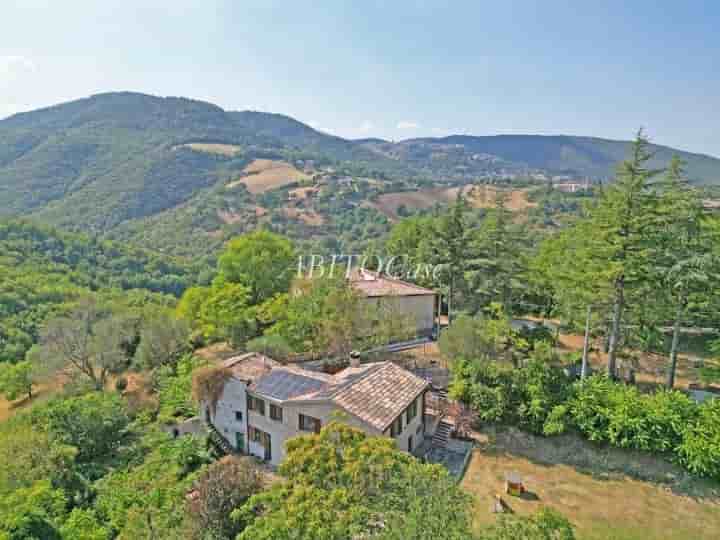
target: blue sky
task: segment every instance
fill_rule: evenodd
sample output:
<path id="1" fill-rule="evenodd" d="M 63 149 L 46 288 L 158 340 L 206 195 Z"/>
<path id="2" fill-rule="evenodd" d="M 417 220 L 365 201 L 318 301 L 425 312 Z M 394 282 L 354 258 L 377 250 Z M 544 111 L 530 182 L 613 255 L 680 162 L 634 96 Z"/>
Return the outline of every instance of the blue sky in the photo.
<path id="1" fill-rule="evenodd" d="M 133 90 L 162 95 L 180 95 L 211 101 L 227 109 L 251 109 L 284 113 L 332 133 L 351 138 L 376 136 L 391 139 L 463 133 L 478 135 L 504 133 L 574 134 L 627 139 L 643 125 L 655 142 L 720 157 L 720 3 L 715 1 L 651 2 L 643 0 L 590 2 L 504 2 L 302 1 L 174 0 L 170 2 L 126 0 L 21 0 L 0 4 L 0 116 L 109 90 Z"/>

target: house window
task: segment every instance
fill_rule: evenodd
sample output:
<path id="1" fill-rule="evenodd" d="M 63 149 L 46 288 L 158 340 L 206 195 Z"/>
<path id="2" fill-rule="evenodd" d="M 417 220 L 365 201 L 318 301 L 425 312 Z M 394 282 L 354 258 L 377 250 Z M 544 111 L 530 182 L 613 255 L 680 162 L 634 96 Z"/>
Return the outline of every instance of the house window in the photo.
<path id="1" fill-rule="evenodd" d="M 261 399 L 248 395 L 247 406 L 248 410 L 254 411 L 261 415 L 265 415 L 265 402 Z"/>
<path id="2" fill-rule="evenodd" d="M 401 414 L 393 422 L 390 427 L 390 435 L 392 438 L 399 436 L 403 429 L 403 415 Z"/>
<path id="3" fill-rule="evenodd" d="M 252 426 L 248 426 L 248 436 L 250 441 L 257 443 L 263 443 L 263 432 L 260 430 Z"/>
<path id="4" fill-rule="evenodd" d="M 270 416 L 271 419 L 282 422 L 283 418 L 283 411 L 281 407 L 274 404 L 270 404 L 269 410 Z"/>
<path id="5" fill-rule="evenodd" d="M 320 420 L 303 414 L 299 414 L 299 429 L 305 431 L 309 431 L 319 433 L 321 428 L 321 422 Z"/>
<path id="6" fill-rule="evenodd" d="M 235 417 L 236 421 L 241 422 L 243 421 L 243 415 L 242 411 L 235 411 Z"/>
<path id="7" fill-rule="evenodd" d="M 407 418 L 406 423 L 409 424 L 417 415 L 417 399 L 415 399 L 409 406 L 407 409 L 407 415 L 406 413 Z"/>

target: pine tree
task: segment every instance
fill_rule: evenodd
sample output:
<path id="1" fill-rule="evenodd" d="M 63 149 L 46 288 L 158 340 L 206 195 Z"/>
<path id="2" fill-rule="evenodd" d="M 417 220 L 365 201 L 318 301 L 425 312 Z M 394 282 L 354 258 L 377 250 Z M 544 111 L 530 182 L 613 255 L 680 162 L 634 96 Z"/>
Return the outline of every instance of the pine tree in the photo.
<path id="1" fill-rule="evenodd" d="M 447 282 L 448 321 L 450 324 L 457 294 L 466 289 L 465 274 L 470 256 L 469 230 L 466 218 L 466 214 L 469 205 L 459 190 L 455 203 L 437 221 L 433 248 L 437 263 L 443 265 Z"/>
<path id="2" fill-rule="evenodd" d="M 592 237 L 587 239 L 593 243 L 594 252 L 592 256 L 599 262 L 607 265 L 608 276 L 612 284 L 611 302 L 612 306 L 608 353 L 608 372 L 611 377 L 616 376 L 616 360 L 620 342 L 623 317 L 628 300 L 628 293 L 647 279 L 649 266 L 649 246 L 653 233 L 656 198 L 650 187 L 651 180 L 662 171 L 650 169 L 648 163 L 653 157 L 649 150 L 649 142 L 640 129 L 634 142 L 631 157 L 620 165 L 615 181 L 604 193 L 602 198 L 592 214 Z"/>
<path id="3" fill-rule="evenodd" d="M 703 227 L 703 206 L 698 192 L 689 185 L 684 173 L 682 160 L 675 156 L 672 160 L 666 174 L 656 185 L 659 198 L 656 215 L 657 223 L 657 235 L 653 244 L 657 290 L 662 292 L 661 307 L 668 307 L 672 318 L 672 335 L 666 385 L 671 389 L 674 385 L 681 325 L 685 318 L 704 304 L 704 297 L 716 281 L 717 263 L 711 252 L 710 240 Z"/>
<path id="4" fill-rule="evenodd" d="M 603 190 L 597 203 L 587 208 L 584 215 L 569 229 L 544 244 L 533 265 L 540 271 L 546 284 L 553 287 L 562 309 L 584 321 L 588 303 L 599 310 L 610 307 L 609 321 L 608 372 L 611 377 L 616 377 L 616 362 L 626 308 L 638 299 L 636 294 L 648 281 L 652 264 L 650 248 L 655 235 L 657 197 L 651 187 L 651 180 L 662 171 L 649 169 L 648 164 L 652 157 L 648 147 L 648 141 L 640 130 L 633 145 L 631 157 L 619 165 L 615 181 Z"/>
<path id="5" fill-rule="evenodd" d="M 523 235 L 518 233 L 513 223 L 513 215 L 507 206 L 508 192 L 496 191 L 494 207 L 488 213 L 473 240 L 473 252 L 477 255 L 469 264 L 468 277 L 472 284 L 473 297 L 479 300 L 480 305 L 474 306 L 477 310 L 495 302 L 502 304 L 506 310 L 511 310 L 516 290 L 521 287 L 517 279 L 524 269 L 523 250 L 519 240 Z"/>

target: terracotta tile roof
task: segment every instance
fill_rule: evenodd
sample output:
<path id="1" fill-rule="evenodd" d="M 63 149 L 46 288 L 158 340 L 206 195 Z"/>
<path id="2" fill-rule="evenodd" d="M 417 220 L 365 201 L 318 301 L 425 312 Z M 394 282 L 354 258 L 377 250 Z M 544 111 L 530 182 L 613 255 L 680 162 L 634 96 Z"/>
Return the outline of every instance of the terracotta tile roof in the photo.
<path id="1" fill-rule="evenodd" d="M 330 375 L 303 369 L 295 366 L 281 366 L 275 367 L 258 377 L 250 387 L 253 392 L 280 401 L 300 402 L 311 401 L 331 402 L 370 425 L 381 431 L 385 430 L 412 402 L 429 385 L 427 381 L 390 362 L 379 362 L 348 368 L 334 375 Z"/>
<path id="2" fill-rule="evenodd" d="M 398 296 L 406 296 L 437 295 L 435 291 L 421 287 L 411 283 L 381 275 L 376 272 L 358 269 L 350 274 L 349 280 L 354 289 L 364 296 L 369 297 Z"/>
<path id="3" fill-rule="evenodd" d="M 428 387 L 429 383 L 397 365 L 390 362 L 383 362 L 372 364 L 368 364 L 364 374 L 353 378 L 351 382 L 335 393 L 331 400 L 348 412 L 381 431 L 385 430 L 418 396 L 422 391 Z"/>
<path id="4" fill-rule="evenodd" d="M 238 379 L 249 382 L 254 381 L 275 368 L 283 366 L 280 363 L 262 354 L 252 352 L 229 358 L 222 362 L 222 366 L 231 370 L 234 376 Z"/>

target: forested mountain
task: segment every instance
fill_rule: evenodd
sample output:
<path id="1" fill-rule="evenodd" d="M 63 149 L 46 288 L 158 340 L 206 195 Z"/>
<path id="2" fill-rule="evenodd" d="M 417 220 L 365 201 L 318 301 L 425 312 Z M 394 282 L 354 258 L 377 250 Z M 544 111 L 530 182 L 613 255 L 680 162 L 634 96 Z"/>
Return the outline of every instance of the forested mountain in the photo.
<path id="1" fill-rule="evenodd" d="M 394 144 L 374 145 L 393 154 L 413 166 L 435 174 L 438 167 L 448 168 L 454 164 L 458 167 L 467 167 L 469 172 L 475 172 L 484 162 L 513 170 L 525 167 L 534 170 L 545 171 L 552 174 L 586 177 L 598 180 L 607 180 L 614 175 L 617 164 L 627 157 L 630 142 L 618 141 L 589 137 L 569 136 L 515 135 L 478 136 L 453 135 L 448 137 L 411 139 Z M 697 184 L 720 184 L 720 160 L 709 156 L 689 153 L 658 145 L 650 145 L 654 156 L 651 165 L 657 167 L 665 166 L 674 153 L 686 161 L 688 177 Z"/>
<path id="2" fill-rule="evenodd" d="M 375 202 L 381 194 L 478 182 L 501 177 L 525 178 L 532 173 L 564 174 L 572 178 L 608 179 L 628 149 L 628 143 L 583 137 L 509 136 L 476 137 L 455 136 L 438 139 L 415 139 L 393 143 L 377 139 L 349 140 L 323 133 L 284 115 L 248 111 L 231 113 L 209 103 L 176 97 L 163 98 L 135 93 L 105 93 L 0 120 L 0 218 L 20 216 L 74 231 L 100 235 L 186 256 L 211 256 L 227 238 L 262 225 L 298 239 L 335 243 L 346 249 L 348 242 L 359 242 L 387 231 L 387 213 Z M 720 159 L 678 152 L 687 163 L 688 177 L 697 183 L 720 183 Z M 666 163 L 674 150 L 655 146 L 657 164 Z M 296 187 L 313 188 L 307 194 L 290 193 Z"/>

